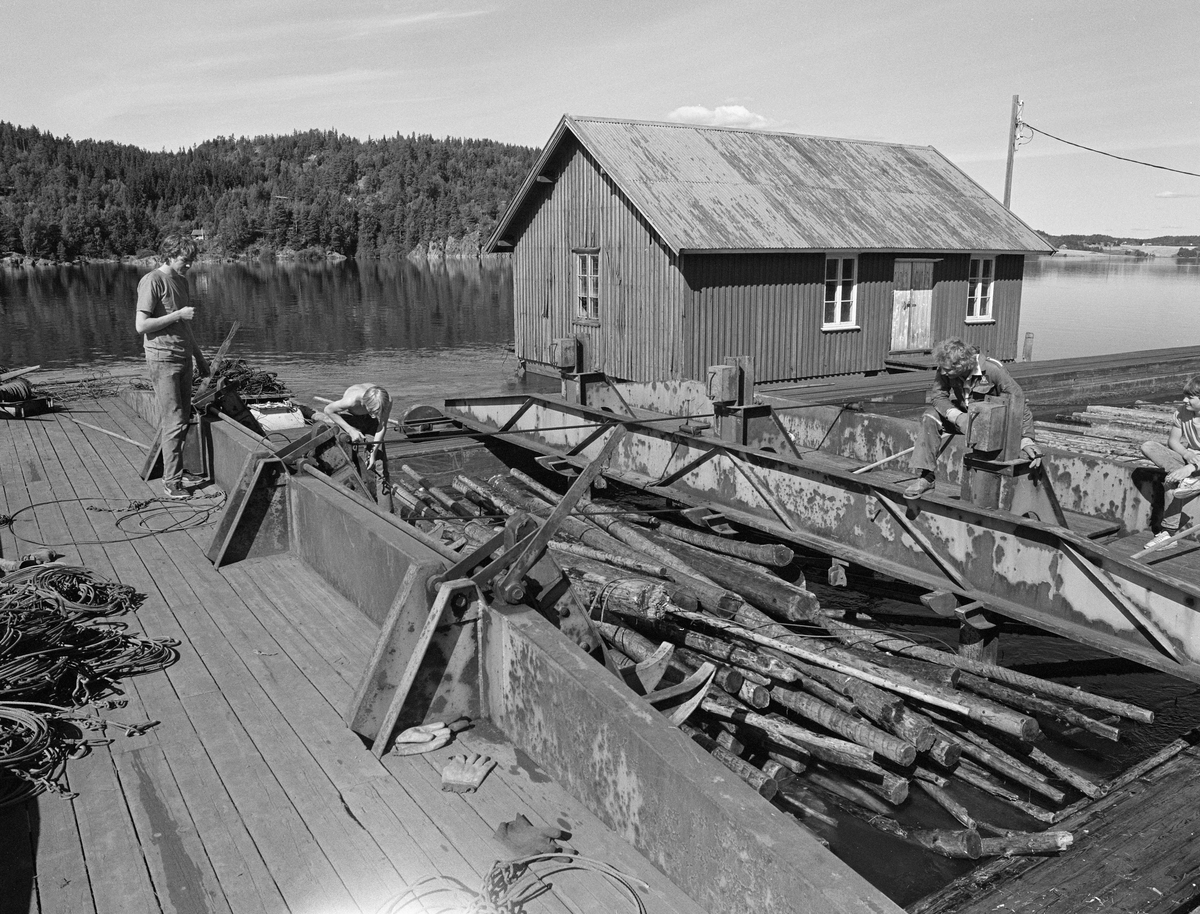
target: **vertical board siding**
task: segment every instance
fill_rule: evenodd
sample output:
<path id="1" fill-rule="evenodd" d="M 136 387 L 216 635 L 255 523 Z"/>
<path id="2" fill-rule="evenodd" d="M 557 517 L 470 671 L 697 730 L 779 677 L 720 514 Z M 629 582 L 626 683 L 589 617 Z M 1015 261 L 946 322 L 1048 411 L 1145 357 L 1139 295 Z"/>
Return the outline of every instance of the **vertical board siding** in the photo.
<path id="1" fill-rule="evenodd" d="M 859 284 L 857 294 L 857 330 L 822 331 L 824 300 L 824 253 L 756 253 L 752 254 L 686 255 L 683 270 L 691 300 L 683 337 L 688 350 L 683 369 L 687 377 L 704 379 L 708 365 L 721 363 L 730 355 L 752 355 L 756 379 L 762 383 L 882 370 L 890 340 L 892 256 L 868 254 L 859 257 Z"/>
<path id="2" fill-rule="evenodd" d="M 543 185 L 543 198 L 528 208 L 527 223 L 516 227 L 519 240 L 514 250 L 514 295 L 516 356 L 530 362 L 550 364 L 550 346 L 556 338 L 577 337 L 583 341 L 584 368 L 629 381 L 680 377 L 680 338 L 683 308 L 682 282 L 675 258 L 657 238 L 652 229 L 586 152 L 572 142 L 543 171 L 555 182 Z M 599 327 L 576 320 L 576 269 L 573 248 L 598 246 L 600 255 Z"/>
<path id="3" fill-rule="evenodd" d="M 985 354 L 1001 360 L 1013 360 L 1016 356 L 1024 257 L 1020 255 L 998 255 L 996 261 L 993 294 L 993 323 L 969 323 L 966 319 L 970 254 L 948 254 L 935 266 L 932 338 L 934 342 L 950 337 L 959 337 Z"/>

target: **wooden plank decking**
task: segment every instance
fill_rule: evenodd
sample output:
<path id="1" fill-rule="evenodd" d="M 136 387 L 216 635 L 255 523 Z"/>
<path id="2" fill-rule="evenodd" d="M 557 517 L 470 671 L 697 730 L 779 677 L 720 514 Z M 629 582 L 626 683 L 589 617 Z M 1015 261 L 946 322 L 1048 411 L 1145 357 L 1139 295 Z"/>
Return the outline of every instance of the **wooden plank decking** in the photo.
<path id="1" fill-rule="evenodd" d="M 175 506 L 160 501 L 118 522 L 113 510 L 160 495 L 160 485 L 138 479 L 145 453 L 134 445 L 80 426 L 61 413 L 0 423 L 0 513 L 16 515 L 12 528 L 0 527 L 0 554 L 9 558 L 49 544 L 67 558 L 146 593 L 145 605 L 125 622 L 153 637 L 179 639 L 181 660 L 165 671 L 125 680 L 127 707 L 102 713 L 129 726 L 158 720 L 157 726 L 129 736 L 110 726 L 111 743 L 68 765 L 67 777 L 75 799 L 46 795 L 0 812 L 0 914 L 127 914 L 167 912 L 374 912 L 420 880 L 446 876 L 476 890 L 493 861 L 514 855 L 492 836 L 497 824 L 525 813 L 534 824 L 564 828 L 581 854 L 605 861 L 651 884 L 642 899 L 651 912 L 699 912 L 700 907 L 494 731 L 480 725 L 446 748 L 423 756 L 375 758 L 341 721 L 376 638 L 375 627 L 295 556 L 250 560 L 215 571 L 202 554 L 211 535 L 210 498 Z M 529 911 L 616 912 L 635 909 L 621 889 L 596 874 L 572 872 L 550 876 L 551 890 L 529 906 Z M 489 754 L 500 762 L 476 795 L 441 792 L 439 773 L 451 756 L 465 751 Z M 72 416 L 126 437 L 148 443 L 153 432 L 119 400 L 72 404 Z"/>

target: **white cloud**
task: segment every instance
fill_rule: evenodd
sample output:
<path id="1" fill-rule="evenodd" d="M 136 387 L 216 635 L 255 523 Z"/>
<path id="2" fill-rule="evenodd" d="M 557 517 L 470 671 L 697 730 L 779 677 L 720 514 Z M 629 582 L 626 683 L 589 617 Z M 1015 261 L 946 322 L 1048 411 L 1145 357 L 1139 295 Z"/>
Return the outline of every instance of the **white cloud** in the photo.
<path id="1" fill-rule="evenodd" d="M 677 107 L 667 115 L 667 121 L 709 126 L 734 127 L 757 129 L 766 129 L 780 126 L 777 122 L 750 111 L 742 105 L 722 105 L 711 109 L 697 105 Z"/>
<path id="2" fill-rule="evenodd" d="M 1168 199 L 1179 198 L 1189 198 L 1200 197 L 1200 193 L 1192 192 L 1161 191 L 1155 194 L 1155 198 L 1164 198 Z"/>

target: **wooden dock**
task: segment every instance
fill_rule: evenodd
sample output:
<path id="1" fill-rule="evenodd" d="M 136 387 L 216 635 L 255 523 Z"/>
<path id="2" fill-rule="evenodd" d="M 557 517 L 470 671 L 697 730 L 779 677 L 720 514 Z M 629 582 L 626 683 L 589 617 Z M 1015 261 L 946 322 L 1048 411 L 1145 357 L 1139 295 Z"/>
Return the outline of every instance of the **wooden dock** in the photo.
<path id="1" fill-rule="evenodd" d="M 450 879 L 476 891 L 494 861 L 517 856 L 492 836 L 497 825 L 524 813 L 534 824 L 563 828 L 580 854 L 604 861 L 650 884 L 642 899 L 649 911 L 697 913 L 700 907 L 498 733 L 483 726 L 463 732 L 447 748 L 425 755 L 375 758 L 342 720 L 377 637 L 377 628 L 292 554 L 243 561 L 216 571 L 203 556 L 213 528 L 196 525 L 215 498 L 174 505 L 157 501 L 119 523 L 113 511 L 161 495 L 161 482 L 143 483 L 138 474 L 146 453 L 135 445 L 68 420 L 68 413 L 0 423 L 0 514 L 15 515 L 12 527 L 0 527 L 0 556 L 12 557 L 49 544 L 71 561 L 136 588 L 148 598 L 128 624 L 152 637 L 179 639 L 181 660 L 167 670 L 125 680 L 127 707 L 102 713 L 129 726 L 159 722 L 140 736 L 109 727 L 112 742 L 67 765 L 72 800 L 49 794 L 0 811 L 0 914 L 136 914 L 156 912 L 360 912 L 374 914 L 407 889 Z M 570 871 L 547 877 L 548 893 L 529 905 L 528 911 L 616 912 L 636 909 L 621 887 L 594 872 Z M 69 415 L 134 441 L 150 442 L 153 431 L 119 400 L 75 402 Z M 439 774 L 451 756 L 465 752 L 488 754 L 500 762 L 476 794 L 443 793 Z"/>
<path id="2" fill-rule="evenodd" d="M 1177 397 L 1186 378 L 1200 373 L 1200 347 L 1164 348 L 1090 357 L 1007 363 L 1006 367 L 1025 392 L 1031 407 L 1091 404 Z M 770 397 L 806 402 L 839 403 L 862 400 L 868 409 L 874 408 L 871 401 L 922 405 L 932 382 L 932 371 L 919 369 L 920 360 L 911 360 L 904 371 L 870 377 L 850 376 L 820 379 L 795 383 L 765 385 L 757 391 Z"/>
<path id="3" fill-rule="evenodd" d="M 1200 735 L 1193 731 L 1141 766 L 1117 778 L 1115 788 L 1095 802 L 1085 804 L 1053 826 L 1076 834 L 1076 843 L 1061 855 L 996 859 L 982 866 L 908 909 L 914 914 L 988 914 L 999 911 L 1026 914 L 1091 914 L 1100 910 L 1129 914 L 1178 914 L 1195 911 L 1200 900 L 1200 813 L 1193 799 L 1200 783 L 1200 752 L 1195 745 Z"/>

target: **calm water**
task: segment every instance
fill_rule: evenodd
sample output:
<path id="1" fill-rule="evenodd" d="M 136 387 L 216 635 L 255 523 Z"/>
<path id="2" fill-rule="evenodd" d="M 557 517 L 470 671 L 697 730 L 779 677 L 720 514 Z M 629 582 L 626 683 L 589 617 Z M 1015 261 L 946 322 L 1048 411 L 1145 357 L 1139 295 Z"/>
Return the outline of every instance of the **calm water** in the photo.
<path id="1" fill-rule="evenodd" d="M 279 374 L 299 396 L 325 393 L 369 377 L 418 399 L 505 389 L 517 367 L 508 349 L 513 339 L 511 272 L 509 265 L 459 261 L 427 266 L 406 261 L 348 262 L 333 264 L 199 264 L 190 275 L 198 310 L 194 328 L 203 346 L 215 350 L 235 319 L 242 323 L 231 354 Z M 1144 261 L 1123 258 L 1065 257 L 1060 255 L 1027 263 L 1020 337 L 1033 332 L 1035 360 L 1200 344 L 1200 265 L 1181 266 L 1166 258 Z M 141 368 L 140 342 L 132 327 L 136 285 L 145 268 L 99 264 L 15 274 L 0 272 L 0 365 L 66 368 L 90 365 L 125 371 Z"/>
<path id="2" fill-rule="evenodd" d="M 211 353 L 236 319 L 242 326 L 230 354 L 278 374 L 300 399 L 337 395 L 349 384 L 370 378 L 388 387 L 399 404 L 440 401 L 456 394 L 493 395 L 533 386 L 547 390 L 557 387 L 532 375 L 519 382 L 510 346 L 513 338 L 511 270 L 505 265 L 458 262 L 432 266 L 395 261 L 357 264 L 202 264 L 192 272 L 198 338 Z M 1021 334 L 1034 333 L 1034 358 L 1045 359 L 1200 344 L 1200 266 L 1180 267 L 1169 261 L 1055 257 L 1027 264 Z M 46 369 L 106 368 L 119 373 L 140 373 L 143 363 L 133 320 L 136 284 L 144 269 L 110 264 L 0 275 L 0 366 L 42 365 Z M 1157 721 L 1153 727 L 1130 726 L 1119 745 L 1084 740 L 1055 754 L 1097 778 L 1108 777 L 1200 722 L 1200 696 L 1196 686 L 1041 635 L 1016 633 L 1002 637 L 1002 663 L 1155 709 Z M 903 905 L 916 900 L 968 866 L 920 852 L 846 817 L 841 827 L 825 834 L 837 853 Z M 812 584 L 825 606 L 908 614 L 912 607 Z M 955 630 L 890 617 L 890 626 L 920 640 L 955 642 Z M 940 814 L 918 795 L 911 812 L 936 818 Z"/>
<path id="3" fill-rule="evenodd" d="M 1035 333 L 1033 359 L 1069 358 L 1137 350 L 1200 345 L 1200 264 L 1180 265 L 1167 257 L 1140 261 L 1122 257 L 1054 257 L 1027 260 L 1019 341 L 1029 332 Z"/>
<path id="4" fill-rule="evenodd" d="M 338 396 L 347 385 L 370 379 L 390 389 L 398 403 L 435 402 L 456 394 L 499 394 L 522 386 L 515 379 L 517 365 L 510 351 L 513 335 L 511 268 L 460 260 L 429 266 L 398 260 L 358 264 L 351 261 L 333 264 L 198 264 L 189 275 L 197 314 L 192 329 L 211 356 L 236 319 L 242 324 L 229 353 L 260 369 L 275 372 L 299 398 Z M 146 269 L 123 265 L 98 264 L 14 274 L 0 272 L 0 365 L 14 367 L 37 364 L 48 370 L 93 366 L 119 373 L 140 372 L 144 365 L 139 337 L 133 329 L 137 282 Z"/>

